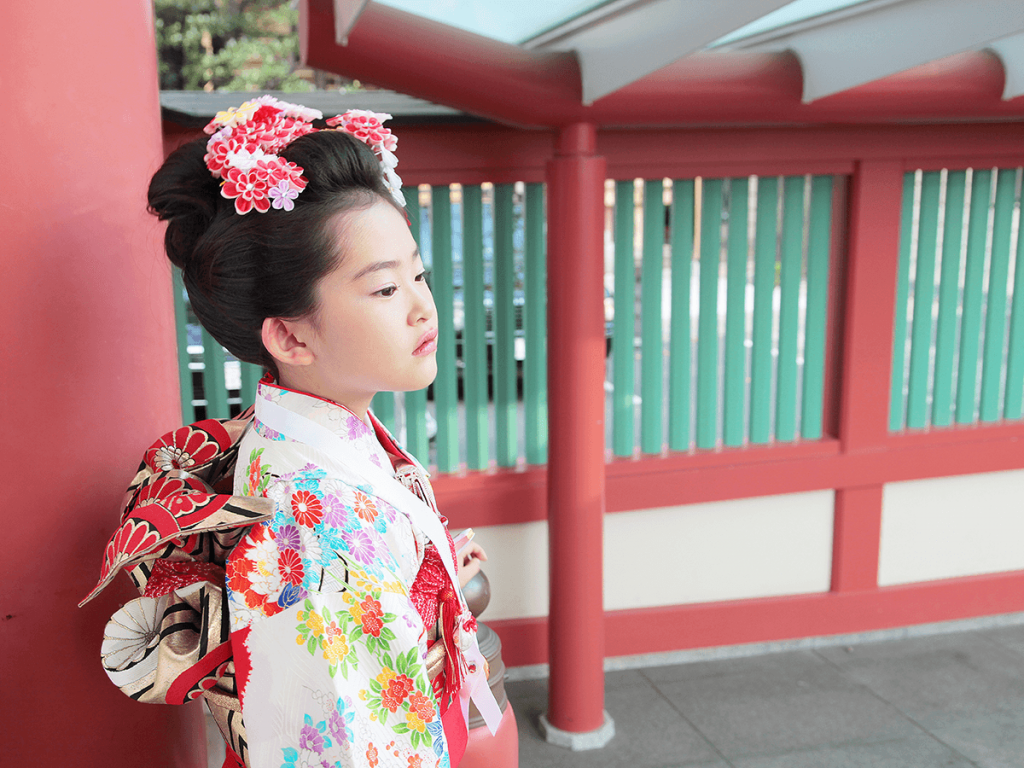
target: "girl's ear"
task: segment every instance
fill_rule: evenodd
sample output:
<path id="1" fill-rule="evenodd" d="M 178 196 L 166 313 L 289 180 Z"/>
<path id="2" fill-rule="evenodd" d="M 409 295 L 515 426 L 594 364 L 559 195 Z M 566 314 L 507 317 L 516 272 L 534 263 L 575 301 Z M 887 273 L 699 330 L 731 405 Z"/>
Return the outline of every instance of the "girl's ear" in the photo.
<path id="1" fill-rule="evenodd" d="M 262 330 L 262 342 L 269 353 L 279 362 L 287 365 L 298 366 L 306 366 L 312 364 L 315 358 L 312 350 L 304 340 L 308 337 L 308 323 L 300 320 L 289 320 L 282 318 L 266 318 L 263 323 Z"/>

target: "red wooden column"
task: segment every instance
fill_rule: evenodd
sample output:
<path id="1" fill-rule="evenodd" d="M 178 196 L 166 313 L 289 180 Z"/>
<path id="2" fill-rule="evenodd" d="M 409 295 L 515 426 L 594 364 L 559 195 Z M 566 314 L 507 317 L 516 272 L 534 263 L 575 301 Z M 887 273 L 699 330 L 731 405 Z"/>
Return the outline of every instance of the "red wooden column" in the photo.
<path id="1" fill-rule="evenodd" d="M 205 739 L 200 704 L 175 707 L 140 704 L 121 693 L 101 670 L 100 649 L 105 624 L 121 602 L 138 595 L 126 577 L 81 611 L 76 606 L 96 582 L 106 541 L 117 521 L 119 504 L 146 446 L 180 421 L 170 271 L 160 244 L 160 226 L 145 211 L 148 180 L 162 159 L 152 0 L 54 0 L 46 3 L 6 2 L 0 30 L 0 56 L 5 112 L 0 128 L 5 188 L 0 214 L 2 279 L 0 283 L 0 345 L 4 359 L 0 463 L 3 467 L 3 554 L 0 558 L 0 727 L 6 735 L 0 760 L 5 765 L 125 768 L 140 766 L 205 767 Z"/>
<path id="2" fill-rule="evenodd" d="M 548 504 L 550 568 L 549 656 L 550 674 L 549 712 L 542 722 L 547 740 L 576 750 L 603 746 L 614 734 L 614 726 L 604 710 L 603 549 L 603 517 L 605 509 L 604 405 L 605 347 L 603 309 L 603 195 L 606 166 L 604 158 L 596 156 L 596 127 L 592 124 L 573 124 L 560 130 L 553 159 L 547 165 L 548 200 L 549 438 Z"/>
<path id="3" fill-rule="evenodd" d="M 893 339 L 903 177 L 902 163 L 889 161 L 861 161 L 856 164 L 851 184 L 846 295 L 839 418 L 839 436 L 843 453 L 863 452 L 882 447 L 888 435 L 889 391 Z M 882 485 L 837 489 L 835 503 L 832 579 L 832 592 L 876 589 L 881 521 Z"/>

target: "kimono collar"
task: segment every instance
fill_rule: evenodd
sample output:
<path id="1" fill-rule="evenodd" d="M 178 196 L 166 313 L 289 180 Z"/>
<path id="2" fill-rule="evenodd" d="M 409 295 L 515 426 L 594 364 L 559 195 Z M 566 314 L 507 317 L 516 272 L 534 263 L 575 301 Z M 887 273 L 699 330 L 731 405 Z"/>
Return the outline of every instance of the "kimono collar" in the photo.
<path id="1" fill-rule="evenodd" d="M 365 452 L 373 464 L 382 469 L 393 469 L 391 459 L 379 440 L 374 428 L 363 421 L 345 406 L 325 398 L 285 387 L 275 381 L 268 373 L 258 384 L 256 397 L 279 405 L 327 429 Z M 254 420 L 254 429 L 264 438 L 275 441 L 288 439 L 260 421 L 258 415 Z"/>

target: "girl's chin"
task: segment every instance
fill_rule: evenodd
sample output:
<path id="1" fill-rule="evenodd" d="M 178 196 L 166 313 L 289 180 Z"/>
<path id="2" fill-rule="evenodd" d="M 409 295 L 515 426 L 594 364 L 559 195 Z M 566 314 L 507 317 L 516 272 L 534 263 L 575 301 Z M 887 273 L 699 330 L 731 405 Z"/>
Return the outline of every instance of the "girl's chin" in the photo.
<path id="1" fill-rule="evenodd" d="M 418 391 L 424 389 L 433 383 L 437 376 L 437 367 L 433 360 L 429 370 L 424 370 L 421 376 L 418 376 L 413 380 L 405 382 L 405 385 L 395 390 L 409 392 Z"/>

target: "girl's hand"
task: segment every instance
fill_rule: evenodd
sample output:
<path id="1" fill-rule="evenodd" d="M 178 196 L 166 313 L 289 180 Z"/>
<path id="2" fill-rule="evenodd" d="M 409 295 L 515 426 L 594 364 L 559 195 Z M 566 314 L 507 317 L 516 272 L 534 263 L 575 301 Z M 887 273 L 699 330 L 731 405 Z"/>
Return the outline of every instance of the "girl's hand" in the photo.
<path id="1" fill-rule="evenodd" d="M 468 582 L 481 570 L 481 562 L 487 560 L 487 555 L 483 548 L 475 542 L 470 541 L 465 547 L 458 552 L 458 559 L 457 559 L 460 587 L 465 587 Z"/>

